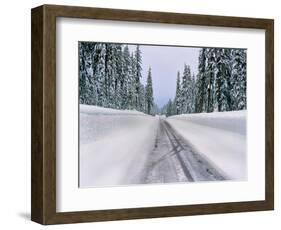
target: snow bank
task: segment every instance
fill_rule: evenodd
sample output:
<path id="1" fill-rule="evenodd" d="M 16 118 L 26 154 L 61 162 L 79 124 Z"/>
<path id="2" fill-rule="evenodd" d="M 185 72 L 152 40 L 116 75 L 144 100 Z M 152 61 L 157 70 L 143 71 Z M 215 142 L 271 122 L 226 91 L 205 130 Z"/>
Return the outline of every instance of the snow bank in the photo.
<path id="1" fill-rule="evenodd" d="M 120 110 L 108 108 L 99 107 L 99 106 L 88 105 L 80 104 L 80 113 L 86 114 L 101 115 L 147 115 L 143 113 L 135 110 Z"/>
<path id="2" fill-rule="evenodd" d="M 184 115 L 180 115 L 169 117 L 167 120 L 183 138 L 190 142 L 192 146 L 196 149 L 220 169 L 223 174 L 230 179 L 237 180 L 243 180 L 247 179 L 247 154 L 246 131 L 246 111 L 233 111 L 231 112 L 221 112 Z"/>
<path id="3" fill-rule="evenodd" d="M 142 170 L 148 155 L 153 148 L 157 129 L 158 121 L 155 117 L 149 116 L 137 111 L 122 111 L 118 110 L 101 108 L 96 106 L 90 106 L 80 105 L 80 180 L 79 182 L 81 187 L 106 186 L 121 185 L 133 183 Z"/>

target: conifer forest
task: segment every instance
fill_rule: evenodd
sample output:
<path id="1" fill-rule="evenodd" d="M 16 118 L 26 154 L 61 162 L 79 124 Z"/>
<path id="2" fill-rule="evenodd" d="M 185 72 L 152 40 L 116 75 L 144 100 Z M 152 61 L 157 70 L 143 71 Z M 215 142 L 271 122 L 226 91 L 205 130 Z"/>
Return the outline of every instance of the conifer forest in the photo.
<path id="1" fill-rule="evenodd" d="M 135 110 L 149 114 L 155 114 L 160 113 L 168 116 L 182 114 L 191 113 L 214 112 L 242 110 L 246 109 L 247 104 L 246 97 L 247 86 L 246 77 L 246 50 L 242 49 L 220 48 L 201 48 L 199 52 L 198 63 L 198 72 L 195 76 L 191 71 L 188 63 L 183 63 L 182 69 L 174 73 L 176 84 L 175 95 L 161 108 L 154 102 L 153 87 L 158 82 L 153 82 L 152 72 L 154 67 L 150 67 L 145 76 L 142 76 L 142 54 L 139 44 L 134 51 L 130 51 L 127 45 L 108 43 L 79 42 L 79 82 L 80 104 L 94 105 L 109 108 L 124 110 Z M 145 84 L 140 80 L 145 77 Z M 159 65 L 157 68 L 166 68 Z"/>

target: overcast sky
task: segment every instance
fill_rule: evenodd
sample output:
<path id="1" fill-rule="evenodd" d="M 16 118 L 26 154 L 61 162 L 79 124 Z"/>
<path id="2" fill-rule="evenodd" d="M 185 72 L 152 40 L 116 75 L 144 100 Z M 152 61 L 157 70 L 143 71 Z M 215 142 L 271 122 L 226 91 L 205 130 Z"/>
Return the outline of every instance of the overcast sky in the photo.
<path id="1" fill-rule="evenodd" d="M 154 96 L 155 103 L 160 107 L 167 103 L 169 99 L 173 99 L 175 95 L 176 87 L 176 83 L 177 71 L 180 71 L 181 77 L 185 63 L 191 67 L 191 73 L 197 74 L 198 70 L 198 60 L 199 52 L 200 48 L 184 47 L 162 46 L 153 46 L 141 45 L 140 49 L 142 53 L 142 82 L 146 83 L 147 74 L 149 66 L 151 66 L 152 72 L 152 76 Z M 136 46 L 130 45 L 129 47 L 130 51 L 134 51 Z"/>

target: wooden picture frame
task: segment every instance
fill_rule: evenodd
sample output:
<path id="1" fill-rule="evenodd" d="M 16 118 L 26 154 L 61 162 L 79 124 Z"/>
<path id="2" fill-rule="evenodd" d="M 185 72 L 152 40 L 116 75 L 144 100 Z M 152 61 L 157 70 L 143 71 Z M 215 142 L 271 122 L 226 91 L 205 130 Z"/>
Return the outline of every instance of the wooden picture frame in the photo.
<path id="1" fill-rule="evenodd" d="M 43 224 L 58 224 L 82 222 L 134 219 L 194 215 L 267 210 L 274 210 L 274 71 L 274 20 L 266 19 L 231 17 L 187 14 L 155 12 L 108 9 L 83 7 L 48 5 L 44 5 L 32 9 L 32 120 L 32 154 L 31 161 L 32 167 L 31 172 L 32 176 L 31 181 L 31 220 Z M 162 23 L 224 27 L 248 28 L 261 29 L 265 30 L 265 48 L 265 75 L 266 89 L 265 110 L 266 126 L 265 141 L 266 145 L 265 154 L 265 200 L 261 201 L 236 202 L 224 203 L 171 206 L 105 210 L 68 212 L 56 212 L 56 21 L 56 17 L 66 17 L 91 19 L 114 20 L 137 22 Z"/>

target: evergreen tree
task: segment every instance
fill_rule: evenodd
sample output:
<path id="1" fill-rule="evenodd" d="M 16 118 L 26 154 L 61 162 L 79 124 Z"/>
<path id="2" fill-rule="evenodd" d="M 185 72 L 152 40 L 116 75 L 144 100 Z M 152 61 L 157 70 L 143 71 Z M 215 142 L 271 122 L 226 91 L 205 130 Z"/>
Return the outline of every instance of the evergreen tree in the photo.
<path id="1" fill-rule="evenodd" d="M 93 64 L 96 65 L 95 74 L 94 72 L 96 82 L 97 98 L 97 105 L 102 106 L 104 106 L 103 107 L 107 105 L 106 95 L 105 91 L 106 93 L 105 87 L 106 89 L 105 72 L 106 68 L 105 63 L 106 52 L 106 48 L 105 44 L 101 43 L 97 43 L 95 47 L 95 51 L 98 58 L 96 63 Z"/>
<path id="2" fill-rule="evenodd" d="M 191 76 L 190 67 L 185 64 L 184 67 L 183 75 L 182 79 L 181 90 L 181 96 L 182 108 L 181 113 L 191 113 L 191 107 L 192 103 L 191 94 Z"/>
<path id="3" fill-rule="evenodd" d="M 122 107 L 122 92 L 124 83 L 123 64 L 123 56 L 122 49 L 121 45 L 117 44 L 115 46 L 115 55 L 116 69 L 115 88 L 115 108 L 117 109 L 121 109 Z"/>
<path id="4" fill-rule="evenodd" d="M 139 95 L 139 106 L 138 110 L 142 112 L 146 112 L 146 97 L 145 86 L 141 83 L 140 82 Z"/>
<path id="5" fill-rule="evenodd" d="M 135 53 L 135 71 L 136 69 L 135 76 L 136 80 L 135 78 L 136 96 L 135 102 L 136 100 L 136 108 L 139 109 L 140 107 L 140 84 L 141 84 L 140 80 L 142 76 L 141 74 L 142 68 L 141 63 L 142 65 L 141 51 L 139 45 L 137 45 Z"/>
<path id="6" fill-rule="evenodd" d="M 199 78 L 199 74 L 197 74 L 195 80 L 194 96 L 194 111 L 195 113 L 199 113 L 201 112 L 200 101 L 202 101 L 199 96 L 200 92 L 199 89 L 200 91 L 200 82 L 201 82 Z"/>
<path id="7" fill-rule="evenodd" d="M 231 86 L 230 93 L 231 101 L 235 110 L 247 109 L 246 91 L 247 87 L 246 78 L 246 50 L 240 49 L 234 49 L 232 50 L 231 51 L 231 55 L 232 59 L 230 64 L 232 68 L 231 71 Z"/>
<path id="8" fill-rule="evenodd" d="M 206 56 L 207 58 L 207 63 L 206 67 L 205 78 L 207 89 L 207 94 L 205 98 L 206 101 L 204 103 L 206 107 L 206 112 L 213 112 L 214 108 L 215 96 L 215 76 L 216 70 L 215 49 L 213 48 L 207 48 Z"/>
<path id="9" fill-rule="evenodd" d="M 146 86 L 145 91 L 145 96 L 146 112 L 147 114 L 151 114 L 154 103 L 153 92 L 152 79 L 151 72 L 151 68 L 149 67 L 148 73 Z"/>
<path id="10" fill-rule="evenodd" d="M 175 102 L 175 112 L 176 114 L 180 114 L 181 112 L 181 87 L 180 76 L 180 72 L 178 72 L 177 75 L 176 91 Z"/>
<path id="11" fill-rule="evenodd" d="M 171 99 L 169 99 L 169 100 L 166 107 L 166 116 L 168 117 L 173 115 L 173 104 Z"/>
<path id="12" fill-rule="evenodd" d="M 242 49 L 209 48 L 207 49 L 203 48 L 200 52 L 199 57 L 199 63 L 197 79 L 195 83 L 195 112 L 203 112 L 226 111 L 246 109 L 246 51 Z"/>
<path id="13" fill-rule="evenodd" d="M 150 114 L 154 115 L 162 113 L 161 112 L 161 110 L 155 102 L 153 106 L 152 113 Z"/>
<path id="14" fill-rule="evenodd" d="M 187 113 L 187 100 L 188 90 L 187 73 L 187 66 L 185 63 L 184 68 L 184 70 L 182 78 L 181 87 L 181 100 L 182 104 L 181 113 Z"/>
<path id="15" fill-rule="evenodd" d="M 95 78 L 93 71 L 95 66 L 93 60 L 92 62 L 93 57 L 92 53 L 95 53 L 95 43 L 84 42 L 80 42 L 79 45 L 79 99 L 80 103 L 85 104 L 90 104 L 95 105 L 97 101 L 97 97 L 96 86 L 94 78 Z"/>
<path id="16" fill-rule="evenodd" d="M 121 106 L 122 109 L 128 109 L 129 107 L 129 89 L 130 85 L 131 69 L 131 63 L 129 49 L 127 44 L 124 48 L 123 53 L 123 58 L 122 60 L 123 64 L 123 68 L 121 90 L 122 99 Z"/>
<path id="17" fill-rule="evenodd" d="M 106 103 L 105 107 L 114 108 L 116 108 L 116 97 L 117 77 L 117 69 L 116 50 L 116 45 L 114 44 L 106 44 L 106 74 L 105 79 L 106 85 L 105 89 L 106 99 Z"/>
<path id="18" fill-rule="evenodd" d="M 136 82 L 136 62 L 135 57 L 132 53 L 130 60 L 130 65 L 131 69 L 129 79 L 128 99 L 129 109 L 137 109 L 137 101 Z"/>
<path id="19" fill-rule="evenodd" d="M 195 112 L 195 105 L 196 101 L 195 103 L 196 97 L 196 81 L 194 73 L 191 78 L 190 93 L 191 100 L 190 101 L 190 112 L 193 113 Z"/>
<path id="20" fill-rule="evenodd" d="M 216 54 L 215 52 L 216 58 L 216 90 L 217 110 L 220 111 L 227 111 L 232 110 L 232 104 L 230 96 L 230 89 L 231 85 L 230 84 L 231 72 L 231 68 L 230 64 L 231 58 L 230 54 L 230 49 L 216 49 Z"/>
<path id="21" fill-rule="evenodd" d="M 207 98 L 206 100 L 207 92 L 207 83 L 205 79 L 206 77 L 206 52 L 207 52 L 206 48 L 202 48 L 199 53 L 198 68 L 198 72 L 196 84 L 196 100 L 195 104 L 196 104 L 195 112 L 198 113 L 205 112 L 207 107 L 206 104 Z"/>
<path id="22" fill-rule="evenodd" d="M 79 102 L 82 104 L 88 104 L 89 102 L 87 101 L 89 86 L 89 81 L 87 71 L 88 66 L 86 46 L 84 43 L 80 42 L 79 45 Z"/>

